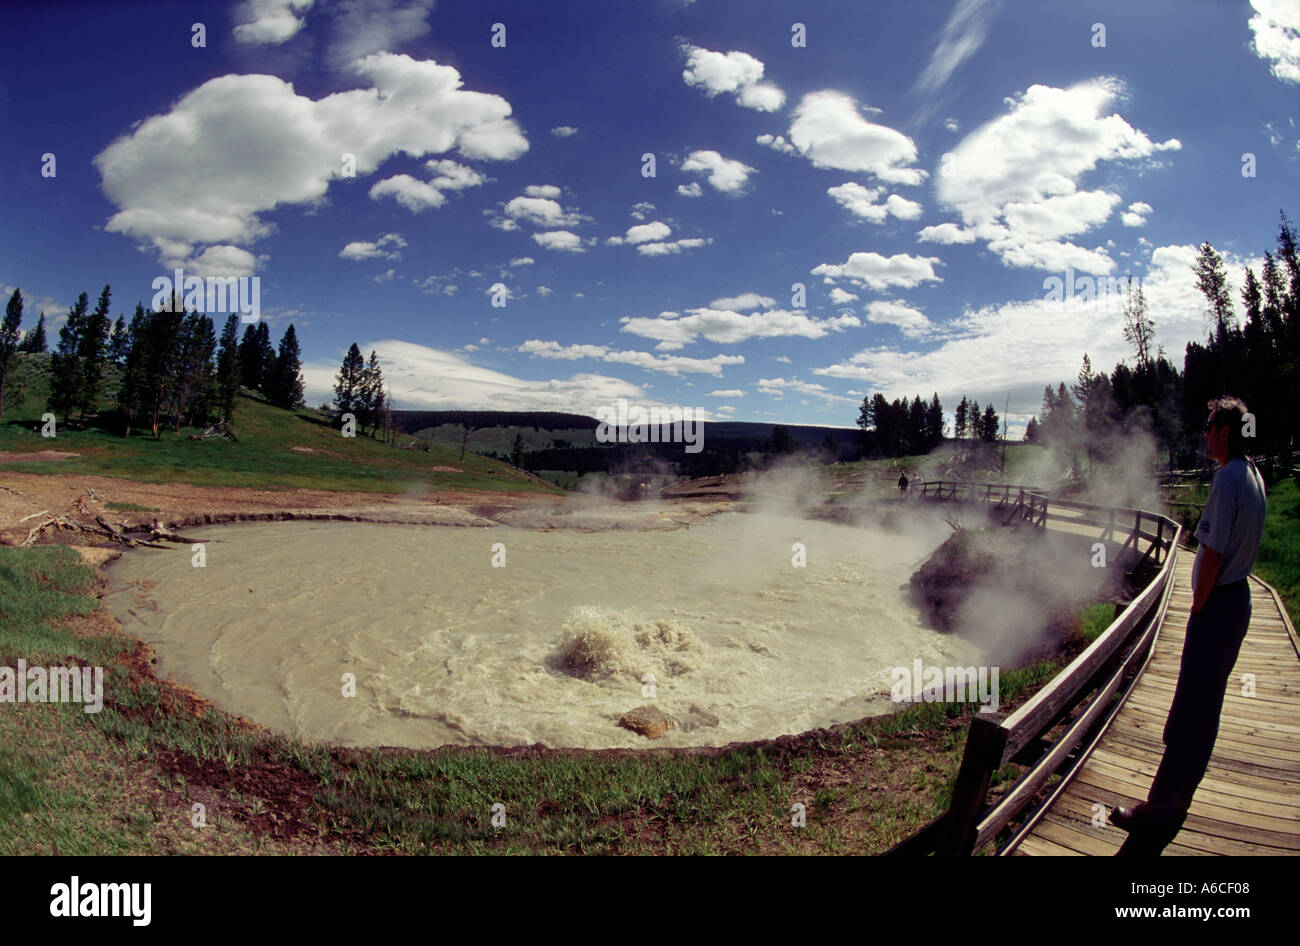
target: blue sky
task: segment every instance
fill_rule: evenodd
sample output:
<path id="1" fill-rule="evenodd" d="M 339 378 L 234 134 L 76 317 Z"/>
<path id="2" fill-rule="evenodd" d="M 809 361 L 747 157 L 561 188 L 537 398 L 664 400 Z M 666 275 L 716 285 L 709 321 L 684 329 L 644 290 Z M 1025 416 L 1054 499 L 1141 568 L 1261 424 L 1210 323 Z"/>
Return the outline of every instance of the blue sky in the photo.
<path id="1" fill-rule="evenodd" d="M 903 3 L 644 0 L 640 3 L 258 0 L 251 3 L 7 3 L 2 15 L 8 48 L 0 61 L 0 289 L 17 287 L 54 329 L 78 293 L 112 282 L 116 315 L 152 298 L 151 281 L 181 265 L 189 275 L 256 275 L 274 339 L 293 321 L 302 342 L 309 404 L 324 401 L 348 344 L 378 351 L 399 407 L 596 410 L 617 400 L 695 407 L 718 419 L 852 425 L 864 394 L 940 394 L 950 415 L 961 395 L 1010 404 L 1013 432 L 1037 409 L 1043 385 L 1073 378 L 1085 351 L 1105 369 L 1127 355 L 1118 295 L 1048 300 L 1050 277 L 1139 277 L 1162 344 L 1180 367 L 1185 341 L 1204 337 L 1207 317 L 1190 275 L 1196 245 L 1207 239 L 1228 257 L 1234 284 L 1273 242 L 1279 208 L 1300 216 L 1300 0 L 1049 3 L 984 0 Z M 44 155 L 55 155 L 55 176 L 42 176 Z"/>

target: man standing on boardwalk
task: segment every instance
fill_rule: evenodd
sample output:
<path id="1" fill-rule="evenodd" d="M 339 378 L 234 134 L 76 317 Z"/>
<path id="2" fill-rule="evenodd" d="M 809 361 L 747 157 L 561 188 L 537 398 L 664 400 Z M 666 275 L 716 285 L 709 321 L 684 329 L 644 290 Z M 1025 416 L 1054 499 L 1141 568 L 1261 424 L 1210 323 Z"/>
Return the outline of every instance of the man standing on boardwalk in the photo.
<path id="1" fill-rule="evenodd" d="M 1193 601 L 1186 631 L 1176 692 L 1163 735 L 1166 750 L 1145 803 L 1132 807 L 1115 807 L 1110 822 L 1131 833 L 1118 855 L 1157 855 L 1174 839 L 1183 824 L 1196 789 L 1207 770 L 1217 736 L 1226 687 L 1250 621 L 1251 599 L 1247 578 L 1254 564 L 1264 529 L 1266 503 L 1264 482 L 1253 462 L 1245 454 L 1243 432 L 1247 408 L 1238 398 L 1225 397 L 1209 402 L 1210 415 L 1204 434 L 1209 457 L 1219 465 L 1195 536 L 1199 543 L 1193 568 Z"/>

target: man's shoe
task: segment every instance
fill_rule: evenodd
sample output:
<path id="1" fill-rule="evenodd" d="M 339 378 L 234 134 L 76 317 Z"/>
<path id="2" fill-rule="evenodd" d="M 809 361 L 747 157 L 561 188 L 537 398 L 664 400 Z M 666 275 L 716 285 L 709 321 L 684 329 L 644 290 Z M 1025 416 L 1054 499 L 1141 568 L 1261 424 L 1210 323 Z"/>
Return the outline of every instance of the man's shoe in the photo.
<path id="1" fill-rule="evenodd" d="M 1129 832 L 1149 824 L 1150 818 L 1144 804 L 1133 806 L 1117 806 L 1110 811 L 1109 819 L 1112 824 L 1121 829 Z"/>

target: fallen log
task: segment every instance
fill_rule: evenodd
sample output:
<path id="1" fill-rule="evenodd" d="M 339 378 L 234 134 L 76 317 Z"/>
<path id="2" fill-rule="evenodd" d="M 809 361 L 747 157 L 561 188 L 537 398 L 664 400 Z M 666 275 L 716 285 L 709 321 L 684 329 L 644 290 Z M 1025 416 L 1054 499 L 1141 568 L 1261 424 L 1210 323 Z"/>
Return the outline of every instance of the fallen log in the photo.
<path id="1" fill-rule="evenodd" d="M 137 541 L 129 536 L 125 535 L 118 527 L 109 522 L 101 515 L 96 515 L 96 521 L 101 527 L 102 532 L 109 537 L 131 548 L 137 547 Z"/>
<path id="2" fill-rule="evenodd" d="M 20 523 L 37 517 L 43 515 L 48 515 L 50 512 L 49 508 L 35 513 L 33 513 L 18 520 Z"/>
<path id="3" fill-rule="evenodd" d="M 152 537 L 182 544 L 195 544 L 198 540 L 182 536 L 176 533 L 171 532 L 163 527 L 158 520 L 154 520 L 150 527 L 150 533 Z"/>
<path id="4" fill-rule="evenodd" d="M 41 534 L 46 527 L 56 522 L 55 517 L 50 517 L 31 529 L 20 546 L 26 546 L 33 543 L 37 535 Z"/>
<path id="5" fill-rule="evenodd" d="M 187 441 L 200 441 L 217 437 L 223 437 L 233 442 L 238 442 L 238 438 L 234 432 L 233 428 L 224 421 L 221 421 L 216 424 L 208 426 L 199 434 L 192 434 L 187 437 Z"/>
<path id="6" fill-rule="evenodd" d="M 56 529 L 66 529 L 79 532 L 86 531 L 79 522 L 66 516 L 59 515 L 49 517 L 31 529 L 19 547 L 29 545 L 35 540 L 36 536 L 42 534 L 46 528 L 52 526 Z"/>

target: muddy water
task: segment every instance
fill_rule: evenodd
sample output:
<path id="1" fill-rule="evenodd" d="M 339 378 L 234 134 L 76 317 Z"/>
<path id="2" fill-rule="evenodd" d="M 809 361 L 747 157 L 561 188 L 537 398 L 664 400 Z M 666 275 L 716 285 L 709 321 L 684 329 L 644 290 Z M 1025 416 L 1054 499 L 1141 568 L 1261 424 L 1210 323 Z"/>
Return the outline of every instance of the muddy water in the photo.
<path id="1" fill-rule="evenodd" d="M 155 644 L 159 674 L 186 683 L 233 712 L 299 737 L 351 745 L 534 744 L 594 747 L 644 747 L 648 740 L 614 725 L 622 712 L 650 702 L 679 717 L 695 709 L 719 718 L 718 726 L 671 732 L 653 745 L 713 745 L 798 732 L 884 710 L 893 666 L 978 662 L 969 645 L 923 627 L 898 586 L 944 538 L 948 527 L 931 520 L 915 537 L 792 518 L 729 513 L 691 528 L 662 532 L 579 532 L 419 527 L 329 522 L 255 524 L 187 530 L 205 542 L 206 564 L 200 569 L 184 549 L 128 553 L 111 571 L 116 592 L 108 598 L 128 631 Z M 803 543 L 807 565 L 794 567 L 795 543 Z M 345 674 L 355 674 L 355 696 L 343 696 Z M 647 696 L 646 674 L 654 675 L 653 697 Z"/>

